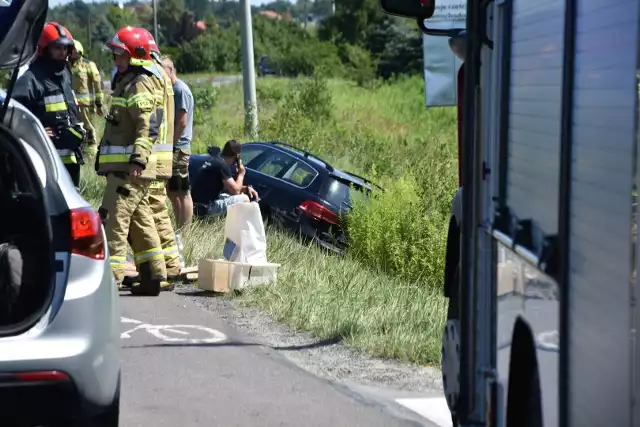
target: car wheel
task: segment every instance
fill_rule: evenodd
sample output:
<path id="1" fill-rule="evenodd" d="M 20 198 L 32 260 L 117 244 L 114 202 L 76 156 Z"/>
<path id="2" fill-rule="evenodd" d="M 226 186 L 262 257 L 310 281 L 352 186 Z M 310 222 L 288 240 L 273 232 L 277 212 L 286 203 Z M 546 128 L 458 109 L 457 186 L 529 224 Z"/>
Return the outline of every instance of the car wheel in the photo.
<path id="1" fill-rule="evenodd" d="M 66 421 L 47 427 L 119 427 L 120 393 L 120 385 L 118 385 L 114 399 L 110 406 L 103 412 L 93 416 L 78 420 L 78 419 L 71 421 Z"/>
<path id="2" fill-rule="evenodd" d="M 88 420 L 84 425 L 94 427 L 119 427 L 119 411 L 120 407 L 119 403 L 119 392 L 114 401 L 110 407 L 104 412 Z"/>

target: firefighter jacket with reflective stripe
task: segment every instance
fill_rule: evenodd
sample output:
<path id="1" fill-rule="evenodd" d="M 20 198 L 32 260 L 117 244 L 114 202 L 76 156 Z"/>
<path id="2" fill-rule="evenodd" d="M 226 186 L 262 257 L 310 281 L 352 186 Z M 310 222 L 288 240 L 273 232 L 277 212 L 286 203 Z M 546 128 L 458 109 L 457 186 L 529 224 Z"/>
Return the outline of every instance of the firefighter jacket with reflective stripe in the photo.
<path id="1" fill-rule="evenodd" d="M 73 95 L 70 72 L 66 68 L 59 72 L 52 71 L 46 60 L 36 60 L 29 68 L 17 81 L 13 93 L 13 98 L 22 104 L 37 117 L 45 128 L 50 128 L 54 134 L 52 140 L 64 164 L 78 163 L 76 153 L 84 141 L 86 133 L 82 125 L 79 121 L 77 106 Z"/>
<path id="2" fill-rule="evenodd" d="M 154 79 L 156 86 L 156 100 L 158 104 L 158 110 L 163 112 L 163 117 L 160 128 L 158 141 L 154 148 L 157 158 L 157 179 L 167 180 L 171 178 L 173 165 L 173 136 L 168 131 L 173 128 L 173 111 L 175 107 L 173 104 L 173 93 L 171 81 L 169 77 L 166 73 L 161 63 L 154 61 L 159 78 Z"/>
<path id="3" fill-rule="evenodd" d="M 111 108 L 106 118 L 106 124 L 98 155 L 98 173 L 103 174 L 111 172 L 127 173 L 131 164 L 136 164 L 144 168 L 142 178 L 147 179 L 155 179 L 157 166 L 156 155 L 153 151 L 158 138 L 159 126 L 156 107 L 154 76 L 140 67 L 136 67 L 123 74 L 119 73 L 115 76 L 111 102 Z"/>
<path id="4" fill-rule="evenodd" d="M 80 106 L 87 106 L 89 107 L 102 105 L 103 101 L 102 81 L 99 71 L 95 63 L 85 58 L 81 58 L 69 64 L 72 75 L 72 82 L 77 101 Z"/>

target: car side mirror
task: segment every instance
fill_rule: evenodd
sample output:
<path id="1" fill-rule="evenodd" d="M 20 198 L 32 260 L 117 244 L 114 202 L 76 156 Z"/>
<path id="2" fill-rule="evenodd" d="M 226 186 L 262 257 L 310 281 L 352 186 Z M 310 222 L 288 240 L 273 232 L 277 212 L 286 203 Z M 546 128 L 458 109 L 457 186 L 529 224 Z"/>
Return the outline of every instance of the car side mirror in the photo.
<path id="1" fill-rule="evenodd" d="M 415 19 L 418 26 L 422 32 L 427 35 L 449 37 L 453 37 L 465 28 L 467 0 L 380 0 L 382 9 L 386 14 Z M 429 26 L 428 28 L 425 21 L 429 21 Z M 436 1 L 440 2 L 436 5 Z"/>
<path id="2" fill-rule="evenodd" d="M 433 16 L 435 9 L 435 0 L 381 0 L 381 5 L 384 12 L 388 14 L 408 18 L 413 18 L 425 20 L 430 18 Z"/>

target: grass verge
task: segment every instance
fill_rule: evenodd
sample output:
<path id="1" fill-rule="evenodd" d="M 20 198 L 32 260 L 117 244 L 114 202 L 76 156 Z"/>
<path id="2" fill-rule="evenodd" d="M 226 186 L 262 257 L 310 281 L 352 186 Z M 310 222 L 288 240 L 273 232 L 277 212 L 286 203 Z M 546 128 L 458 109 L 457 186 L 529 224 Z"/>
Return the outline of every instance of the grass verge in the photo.
<path id="1" fill-rule="evenodd" d="M 239 298 L 241 303 L 258 307 L 297 330 L 310 332 L 321 339 L 340 338 L 353 347 L 373 355 L 404 360 L 418 364 L 433 365 L 440 362 L 440 337 L 445 307 L 441 292 L 420 283 L 410 283 L 367 268 L 351 256 L 342 258 L 326 254 L 314 245 L 304 244 L 292 235 L 267 227 L 268 260 L 281 264 L 276 285 L 255 288 Z M 183 235 L 186 265 L 196 265 L 201 258 L 221 258 L 224 236 L 224 221 L 195 221 Z M 95 206 L 99 206 L 104 186 L 104 179 L 95 175 L 90 167 L 83 167 L 82 195 Z"/>

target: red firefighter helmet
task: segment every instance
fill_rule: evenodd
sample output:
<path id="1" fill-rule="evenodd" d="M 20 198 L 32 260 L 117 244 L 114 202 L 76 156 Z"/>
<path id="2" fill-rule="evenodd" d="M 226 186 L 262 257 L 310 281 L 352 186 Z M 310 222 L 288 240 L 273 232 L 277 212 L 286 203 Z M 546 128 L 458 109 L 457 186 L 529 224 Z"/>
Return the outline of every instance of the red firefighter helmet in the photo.
<path id="1" fill-rule="evenodd" d="M 151 32 L 143 28 L 142 27 L 142 31 L 146 34 L 150 48 L 151 53 L 155 53 L 160 54 L 160 51 L 158 46 Z"/>
<path id="2" fill-rule="evenodd" d="M 105 48 L 114 54 L 119 55 L 127 52 L 130 58 L 130 65 L 146 68 L 152 67 L 153 65 L 150 53 L 151 52 L 147 36 L 144 29 L 137 27 L 128 26 L 120 29 L 112 39 L 106 44 Z"/>
<path id="3" fill-rule="evenodd" d="M 74 41 L 70 32 L 62 25 L 56 22 L 49 22 L 44 27 L 38 42 L 38 48 L 37 50 L 38 56 L 42 56 L 47 47 L 53 44 L 61 45 L 69 47 L 69 54 L 71 54 L 74 46 Z"/>

